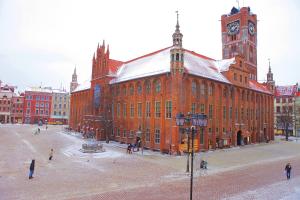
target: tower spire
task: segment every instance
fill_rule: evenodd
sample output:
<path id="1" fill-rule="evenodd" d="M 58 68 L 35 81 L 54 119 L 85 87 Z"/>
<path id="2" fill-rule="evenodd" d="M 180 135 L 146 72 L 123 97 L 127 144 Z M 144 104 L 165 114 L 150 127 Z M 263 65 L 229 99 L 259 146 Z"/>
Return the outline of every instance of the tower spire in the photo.
<path id="1" fill-rule="evenodd" d="M 268 58 L 269 64 L 269 73 L 271 73 L 270 58 Z"/>
<path id="2" fill-rule="evenodd" d="M 173 40 L 173 46 L 179 47 L 180 49 L 182 46 L 182 42 L 183 34 L 181 33 L 179 27 L 180 29 L 179 22 L 179 13 L 180 12 L 176 11 L 177 19 L 176 27 L 175 31 L 172 36 Z"/>

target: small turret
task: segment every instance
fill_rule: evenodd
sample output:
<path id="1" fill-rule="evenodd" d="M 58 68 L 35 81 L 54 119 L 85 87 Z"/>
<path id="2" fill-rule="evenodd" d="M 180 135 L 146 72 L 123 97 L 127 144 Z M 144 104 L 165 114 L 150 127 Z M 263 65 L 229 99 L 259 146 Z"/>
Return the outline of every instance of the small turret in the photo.
<path id="1" fill-rule="evenodd" d="M 170 58 L 171 70 L 172 74 L 176 74 L 177 72 L 182 73 L 184 72 L 184 50 L 182 47 L 182 39 L 183 35 L 180 31 L 179 27 L 179 22 L 178 15 L 179 17 L 178 11 L 176 11 L 177 15 L 177 20 L 176 29 L 172 36 L 173 40 L 173 46 L 170 51 Z"/>

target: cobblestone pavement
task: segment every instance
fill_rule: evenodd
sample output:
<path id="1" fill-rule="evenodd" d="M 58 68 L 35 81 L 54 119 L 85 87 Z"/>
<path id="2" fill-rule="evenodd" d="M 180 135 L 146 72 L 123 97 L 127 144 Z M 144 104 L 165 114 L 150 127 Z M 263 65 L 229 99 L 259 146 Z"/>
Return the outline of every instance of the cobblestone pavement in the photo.
<path id="1" fill-rule="evenodd" d="M 189 176 L 185 173 L 186 165 L 186 157 L 163 155 L 157 152 L 145 151 L 143 156 L 142 153 L 126 154 L 126 150 L 116 143 L 104 144 L 107 152 L 95 155 L 79 153 L 82 142 L 81 138 L 62 133 L 62 126 L 49 126 L 49 130 L 41 129 L 41 133 L 37 135 L 33 134 L 37 127 L 32 125 L 0 125 L 0 199 L 94 199 L 116 200 L 121 199 L 142 199 L 149 200 L 166 199 L 176 199 L 180 200 L 189 199 Z M 294 142 L 276 141 L 271 144 L 251 145 L 244 147 L 203 153 L 195 155 L 195 166 L 193 194 L 195 199 L 228 199 L 232 200 L 243 199 L 297 199 L 297 197 L 287 197 L 292 193 L 297 193 L 297 186 L 300 182 L 300 143 Z M 288 181 L 284 178 L 283 169 L 286 162 L 291 162 L 293 167 L 292 179 Z M 36 161 L 36 166 L 33 180 L 28 180 L 28 171 L 30 162 L 33 157 Z M 209 169 L 204 172 L 199 170 L 200 158 L 208 161 Z M 51 148 L 54 148 L 54 156 L 52 161 L 48 161 L 48 155 Z"/>

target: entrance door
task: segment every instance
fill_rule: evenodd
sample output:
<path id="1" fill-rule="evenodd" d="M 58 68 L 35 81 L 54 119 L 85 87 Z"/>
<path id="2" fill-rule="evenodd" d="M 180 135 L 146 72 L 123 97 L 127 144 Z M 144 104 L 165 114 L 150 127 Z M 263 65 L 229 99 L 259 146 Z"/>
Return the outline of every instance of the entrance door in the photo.
<path id="1" fill-rule="evenodd" d="M 243 132 L 239 131 L 237 133 L 237 145 L 240 146 L 242 142 L 242 133 Z"/>

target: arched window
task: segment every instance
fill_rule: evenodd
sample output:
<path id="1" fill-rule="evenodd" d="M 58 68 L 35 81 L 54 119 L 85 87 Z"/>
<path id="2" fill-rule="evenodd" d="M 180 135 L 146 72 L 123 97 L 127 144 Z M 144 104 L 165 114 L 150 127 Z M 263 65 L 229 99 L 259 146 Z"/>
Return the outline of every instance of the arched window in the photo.
<path id="1" fill-rule="evenodd" d="M 133 95 L 134 93 L 134 89 L 133 85 L 130 85 L 129 88 L 130 95 Z"/>
<path id="2" fill-rule="evenodd" d="M 142 87 L 139 83 L 137 86 L 137 94 L 139 94 L 139 96 L 142 92 Z"/>
<path id="3" fill-rule="evenodd" d="M 149 94 L 151 90 L 150 80 L 149 82 L 148 79 L 145 83 L 145 89 L 147 94 Z"/>
<path id="4" fill-rule="evenodd" d="M 208 88 L 208 94 L 209 96 L 213 96 L 214 94 L 214 85 L 212 84 L 210 84 Z"/>
<path id="5" fill-rule="evenodd" d="M 161 84 L 160 80 L 156 80 L 155 83 L 155 92 L 157 93 L 161 92 Z"/>
<path id="6" fill-rule="evenodd" d="M 197 83 L 194 81 L 192 81 L 192 95 L 195 95 L 197 90 Z"/>
<path id="7" fill-rule="evenodd" d="M 126 96 L 127 94 L 127 89 L 125 85 L 123 88 L 123 95 Z"/>

